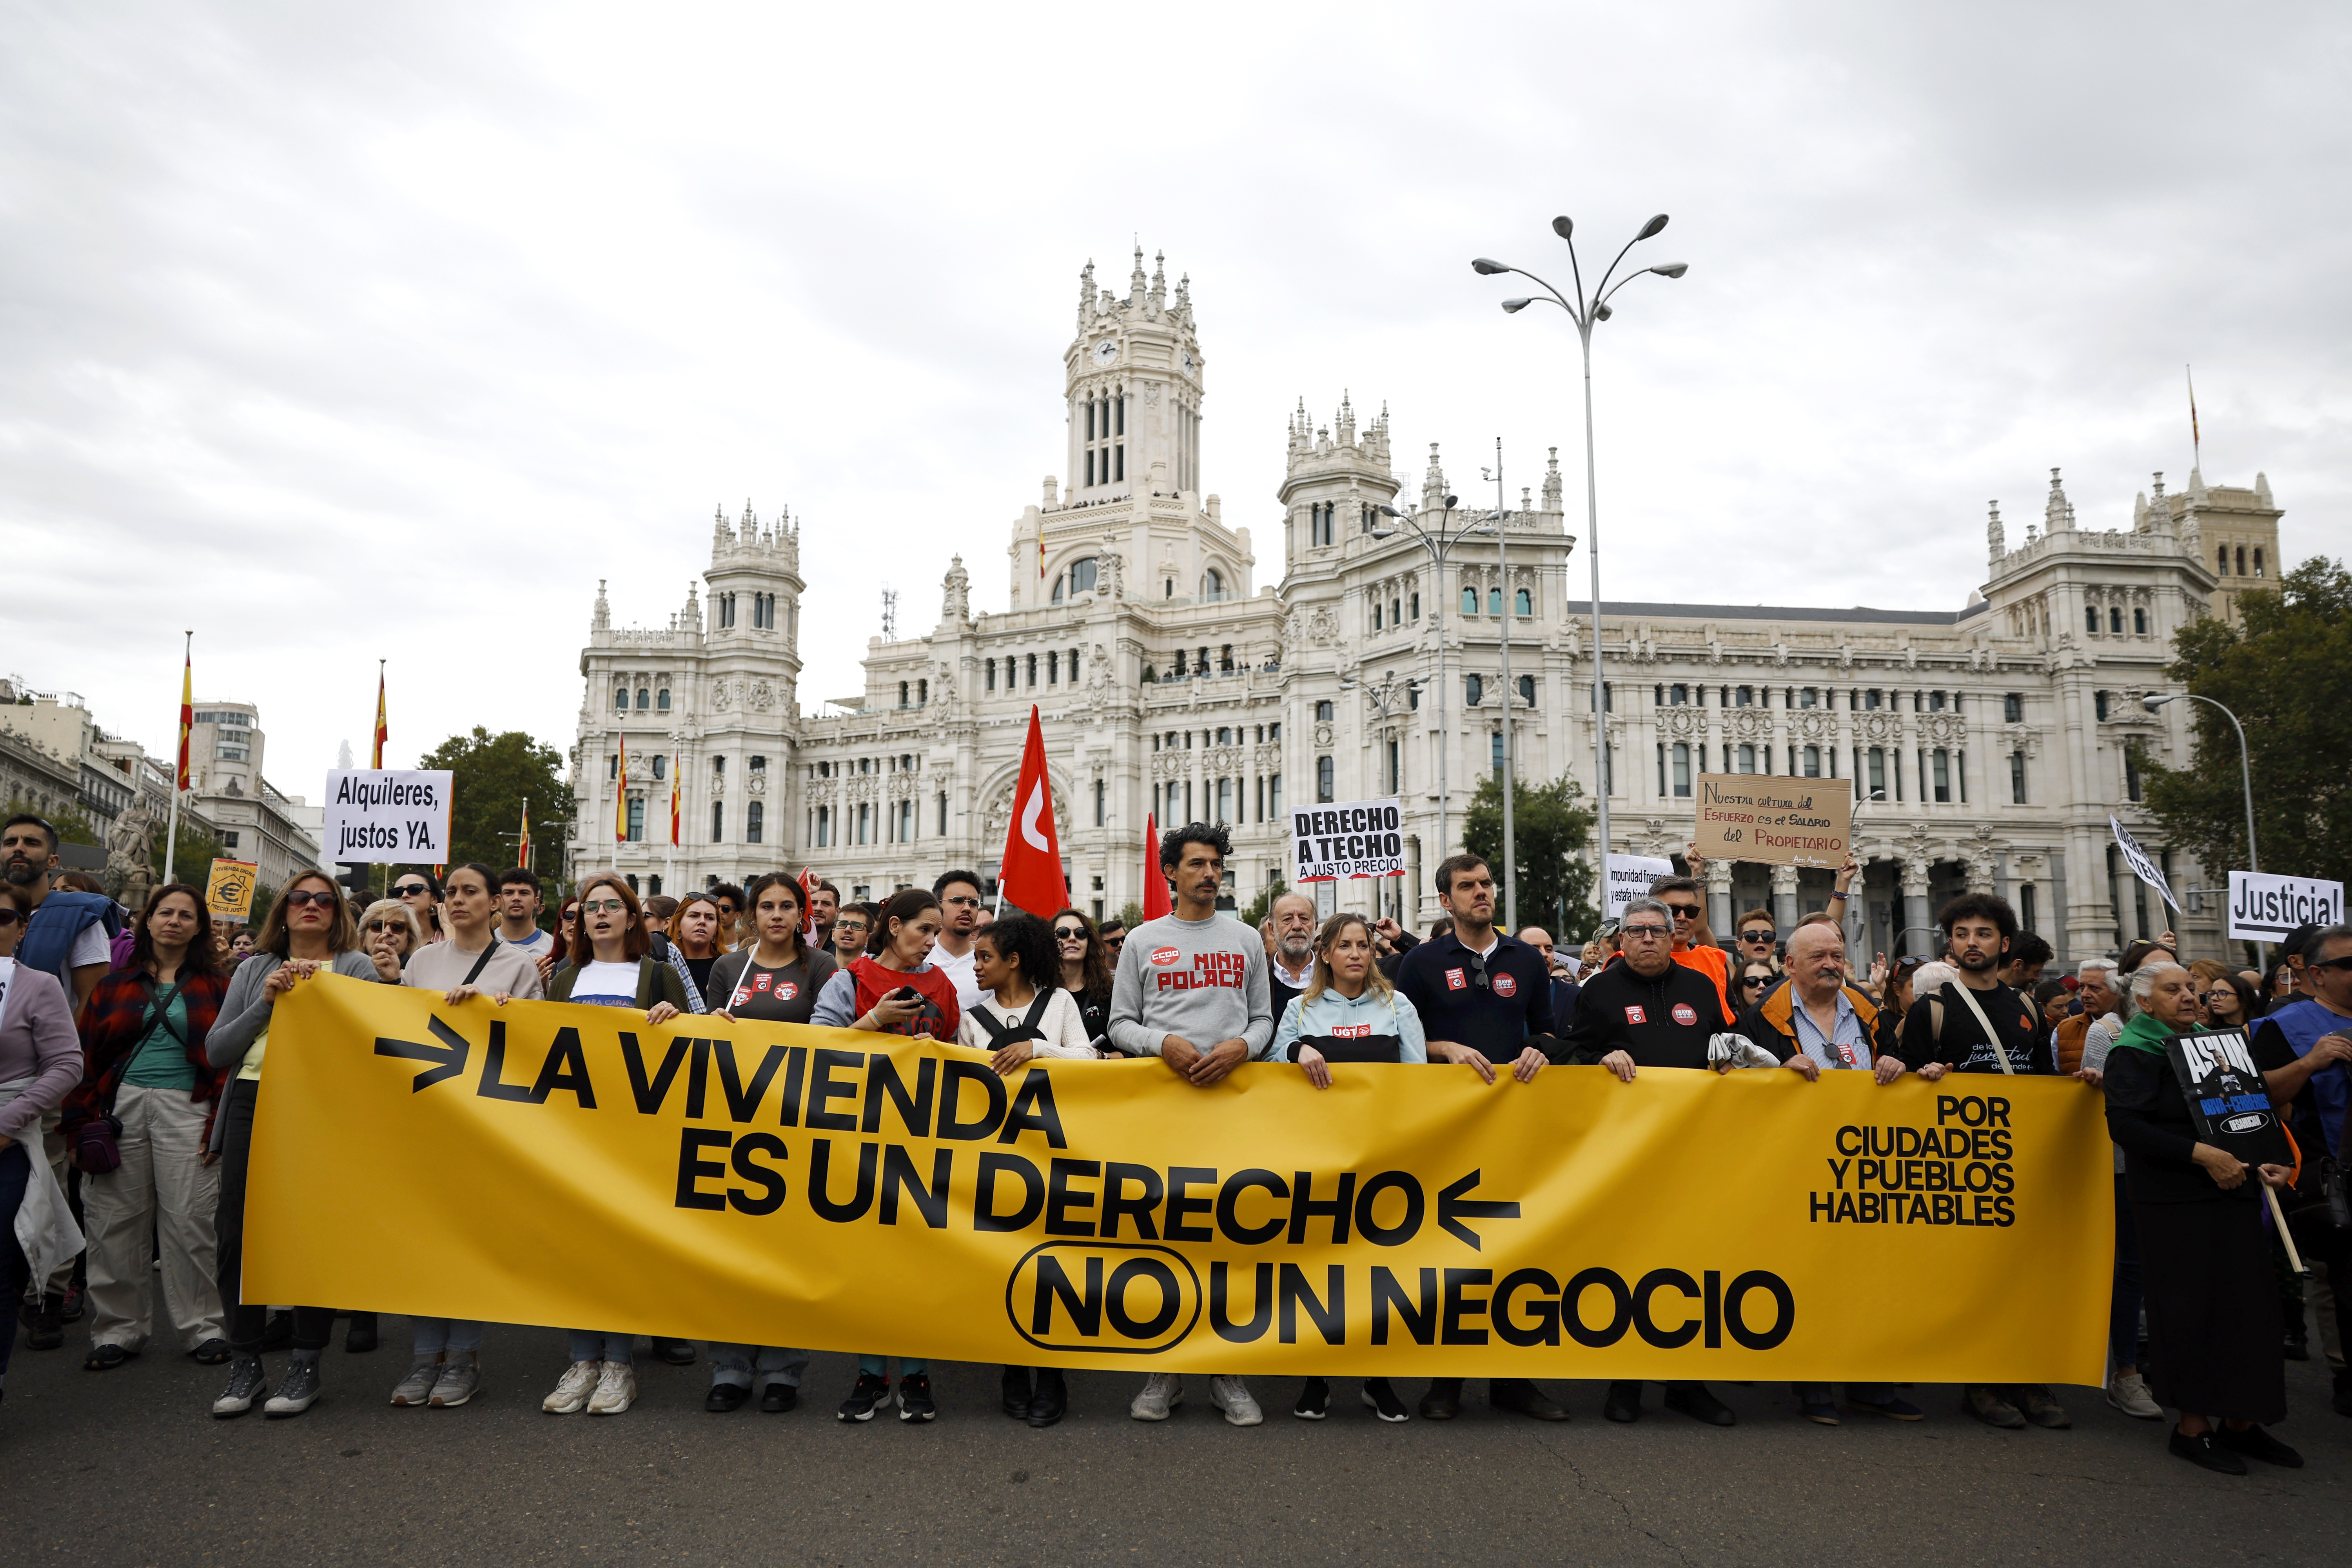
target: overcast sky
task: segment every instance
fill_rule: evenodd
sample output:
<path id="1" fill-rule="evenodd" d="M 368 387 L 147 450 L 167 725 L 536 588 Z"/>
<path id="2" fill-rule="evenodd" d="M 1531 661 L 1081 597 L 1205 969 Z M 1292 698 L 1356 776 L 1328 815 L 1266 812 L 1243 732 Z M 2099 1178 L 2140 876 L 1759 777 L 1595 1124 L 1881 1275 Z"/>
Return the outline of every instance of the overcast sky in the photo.
<path id="1" fill-rule="evenodd" d="M 1465 496 L 1499 435 L 1516 494 L 1556 443 L 1578 493 L 1574 337 L 1554 311 L 1505 317 L 1473 254 L 1565 272 L 1554 213 L 1610 250 L 1654 211 L 1674 219 L 1641 253 L 1692 270 L 1630 289 L 1596 343 L 1605 590 L 1610 597 L 1958 608 L 1983 576 L 1985 502 L 2000 499 L 2018 541 L 2059 464 L 2085 527 L 2128 526 L 2134 492 L 2191 466 L 2183 364 L 2195 362 L 2209 483 L 2273 481 L 2290 558 L 2344 553 L 2352 531 L 2350 11 L 2329 5 L 1803 5 L 1044 7 L 523 4 L 0 4 L 0 669 L 85 695 L 102 725 L 169 750 L 182 627 L 195 626 L 198 699 L 258 702 L 275 784 L 314 797 L 342 739 L 364 754 L 378 657 L 390 658 L 395 764 L 477 723 L 569 746 L 582 695 L 576 661 L 599 577 L 619 624 L 661 624 L 706 563 L 713 506 L 803 520 L 803 706 L 855 690 L 884 574 L 902 591 L 901 629 L 930 626 L 950 552 L 964 554 L 982 609 L 1006 604 L 1008 528 L 1064 455 L 1060 368 L 1084 262 L 1123 289 L 1133 237 L 1190 277 L 1208 367 L 1204 484 L 1257 539 L 1259 584 L 1279 580 L 1277 487 L 1287 410 L 1391 407 L 1401 477 L 1414 484 L 1431 440 Z"/>

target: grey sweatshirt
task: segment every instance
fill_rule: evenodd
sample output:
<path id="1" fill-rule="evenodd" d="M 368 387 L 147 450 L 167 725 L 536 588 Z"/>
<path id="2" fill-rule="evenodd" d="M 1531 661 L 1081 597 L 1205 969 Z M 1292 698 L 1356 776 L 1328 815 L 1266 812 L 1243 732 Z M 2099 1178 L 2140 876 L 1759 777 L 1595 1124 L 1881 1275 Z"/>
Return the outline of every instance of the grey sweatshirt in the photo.
<path id="1" fill-rule="evenodd" d="M 1171 915 L 1143 923 L 1130 931 L 1121 951 L 1108 1020 L 1109 1039 L 1117 1048 L 1129 1055 L 1160 1056 L 1166 1037 L 1175 1034 L 1202 1051 L 1225 1039 L 1243 1038 L 1253 1059 L 1265 1057 L 1273 1035 L 1268 972 L 1263 942 L 1256 931 L 1226 916 L 1192 922 Z"/>

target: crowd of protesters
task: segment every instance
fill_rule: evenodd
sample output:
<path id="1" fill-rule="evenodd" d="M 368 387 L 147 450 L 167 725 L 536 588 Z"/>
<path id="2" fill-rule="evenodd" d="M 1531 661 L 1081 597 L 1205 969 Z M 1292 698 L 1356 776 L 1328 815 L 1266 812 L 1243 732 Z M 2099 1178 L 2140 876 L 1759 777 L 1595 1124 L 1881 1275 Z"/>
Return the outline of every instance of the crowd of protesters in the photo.
<path id="1" fill-rule="evenodd" d="M 0 834 L 0 1220 L 7 1279 L 33 1350 L 58 1347 L 64 1323 L 88 1319 L 89 1371 L 117 1370 L 169 1331 L 196 1362 L 229 1367 L 214 1415 L 298 1415 L 318 1399 L 337 1308 L 247 1302 L 239 1291 L 250 1149 L 275 1003 L 319 971 L 438 993 L 625 1008 L 657 1026 L 683 1014 L 896 1033 L 980 1053 L 1003 1075 L 1038 1058 L 1160 1058 L 1181 1087 L 1208 1089 L 1246 1061 L 1291 1064 L 1318 1090 L 1363 1064 L 1450 1064 L 1524 1084 L 1553 1066 L 1598 1066 L 1635 1093 L 1643 1074 L 1675 1070 L 1865 1071 L 1877 1084 L 1998 1072 L 2071 1077 L 2104 1097 L 2115 1157 L 2107 1401 L 2146 1420 L 2176 1411 L 2170 1451 L 2214 1472 L 2303 1461 L 2267 1429 L 2286 1416 L 2284 1362 L 2308 1359 L 2315 1320 L 2338 1415 L 2352 1416 L 2345 1350 L 2352 1231 L 2332 1197 L 2352 1079 L 2352 927 L 2306 928 L 2289 936 L 2269 974 L 2180 960 L 2171 933 L 2049 978 L 2053 950 L 1992 894 L 1965 893 L 1937 913 L 1945 951 L 1848 973 L 1844 868 L 1827 907 L 1782 931 L 1769 910 L 1748 910 L 1719 945 L 1706 923 L 1702 863 L 1659 881 L 1574 956 L 1539 927 L 1498 931 L 1495 878 L 1476 856 L 1452 856 L 1434 873 L 1442 917 L 1426 935 L 1285 893 L 1255 932 L 1217 910 L 1230 844 L 1223 827 L 1195 824 L 1167 833 L 1160 849 L 1173 912 L 1129 930 L 1075 910 L 992 917 L 981 877 L 957 869 L 878 902 L 843 902 L 833 885 L 782 874 L 644 900 L 621 875 L 590 875 L 541 927 L 542 884 L 530 870 L 470 864 L 397 874 L 386 898 L 358 905 L 323 871 L 297 876 L 240 946 L 216 931 L 199 889 L 164 885 L 130 920 L 99 890 L 68 886 L 48 823 L 18 816 Z M 2304 1158 L 2252 1169 L 2198 1137 L 2166 1052 L 2174 1035 L 2242 1030 Z M 463 1406 L 482 1387 L 480 1321 L 411 1318 L 410 1364 L 389 1395 L 397 1406 Z M 634 1332 L 575 1327 L 546 1411 L 618 1415 L 637 1399 Z M 709 1343 L 709 1412 L 793 1410 L 811 1352 L 792 1346 Z M 924 1360 L 863 1354 L 839 1420 L 932 1421 L 940 1409 Z M 1849 1413 L 1908 1423 L 1925 1414 L 1891 1384 L 1797 1384 L 1801 1415 L 1832 1426 Z M 2071 1418 L 2047 1386 L 1968 1385 L 1960 1408 L 1992 1426 L 2065 1428 Z M 1070 1398 L 1061 1369 L 1005 1366 L 1003 1410 L 1035 1427 L 1060 1421 Z M 1384 1377 L 1362 1380 L 1360 1402 L 1383 1422 L 1457 1417 L 1465 1380 L 1439 1377 L 1410 1406 Z M 1570 1411 L 1527 1378 L 1490 1378 L 1489 1405 L 1546 1423 Z M 1700 1382 L 1666 1384 L 1664 1407 L 1718 1426 L 1737 1415 Z M 1244 1378 L 1216 1375 L 1207 1398 L 1232 1426 L 1257 1426 L 1264 1412 Z M 1166 1420 L 1184 1394 L 1181 1375 L 1150 1373 L 1129 1406 L 1135 1420 Z M 2275 1190 L 2312 1275 L 2294 1272 L 2259 1194 Z M 1622 1424 L 1643 1416 L 1643 1384 L 1611 1384 L 1601 1414 Z M 1305 1380 L 1291 1414 L 1323 1420 L 1332 1392 L 1323 1377 Z M 375 1314 L 352 1310 L 347 1350 L 376 1348 Z M 656 1337 L 651 1354 L 685 1365 L 696 1344 Z M 0 1318 L 0 1377 L 20 1322 Z M 273 1388 L 262 1354 L 290 1352 Z"/>

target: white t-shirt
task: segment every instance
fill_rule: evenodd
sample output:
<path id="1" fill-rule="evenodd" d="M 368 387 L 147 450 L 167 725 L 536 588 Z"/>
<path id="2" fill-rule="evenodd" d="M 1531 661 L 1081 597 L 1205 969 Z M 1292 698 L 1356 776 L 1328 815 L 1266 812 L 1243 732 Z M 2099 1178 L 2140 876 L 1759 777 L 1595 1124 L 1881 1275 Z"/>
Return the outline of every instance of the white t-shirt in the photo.
<path id="1" fill-rule="evenodd" d="M 618 963 L 592 962 L 580 969 L 573 981 L 569 1000 L 574 1004 L 634 1008 L 636 1005 L 640 964 L 635 960 Z"/>
<path id="2" fill-rule="evenodd" d="M 960 956 L 950 953 L 943 946 L 935 946 L 930 955 L 929 963 L 947 975 L 954 984 L 960 1010 L 968 1011 L 978 1002 L 990 998 L 993 994 L 978 987 L 974 977 L 975 953 L 970 951 Z"/>
<path id="3" fill-rule="evenodd" d="M 499 940 L 503 944 L 525 954 L 535 963 L 551 948 L 553 939 L 551 933 L 543 930 L 534 929 L 532 935 L 519 942 L 500 935 Z"/>
<path id="4" fill-rule="evenodd" d="M 111 969 L 110 952 L 111 942 L 102 921 L 94 921 L 76 937 L 68 960 L 66 982 L 70 994 L 72 971 L 92 963 Z"/>

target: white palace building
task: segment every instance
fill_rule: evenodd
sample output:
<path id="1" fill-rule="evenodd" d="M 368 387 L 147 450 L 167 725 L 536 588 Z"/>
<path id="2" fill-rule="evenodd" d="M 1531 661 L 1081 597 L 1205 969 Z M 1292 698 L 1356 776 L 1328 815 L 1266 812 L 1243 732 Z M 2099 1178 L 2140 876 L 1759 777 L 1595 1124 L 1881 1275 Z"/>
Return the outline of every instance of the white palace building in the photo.
<path id="1" fill-rule="evenodd" d="M 1409 529 L 1374 526 L 1385 502 L 1437 527 L 1446 485 L 1434 446 L 1418 500 L 1400 500 L 1385 415 L 1290 422 L 1286 478 L 1262 523 L 1279 540 L 1278 582 L 1260 587 L 1253 535 L 1201 489 L 1205 369 L 1187 281 L 1146 275 L 1140 248 L 1124 294 L 1099 288 L 1087 267 L 1065 360 L 1066 469 L 1011 524 L 1009 612 L 974 613 L 961 558 L 947 565 L 940 621 L 924 636 L 870 643 L 860 697 L 804 709 L 798 685 L 798 524 L 719 516 L 702 583 L 664 627 L 614 627 L 601 584 L 580 667 L 586 685 L 572 760 L 580 813 L 566 850 L 572 872 L 615 865 L 646 893 L 813 866 L 851 897 L 881 897 L 956 865 L 994 876 L 1032 702 L 1042 710 L 1061 844 L 1076 903 L 1099 915 L 1141 899 L 1146 816 L 1232 825 L 1231 895 L 1244 904 L 1287 868 L 1286 805 L 1402 795 L 1409 878 L 1324 886 L 1336 906 L 1433 916 L 1440 749 L 1444 747 L 1454 833 L 1511 723 L 1519 777 L 1536 783 L 1571 773 L 1591 793 L 1597 721 L 1606 723 L 1614 850 L 1666 854 L 1691 837 L 1696 774 L 1746 771 L 1853 780 L 1865 875 L 1857 952 L 1920 946 L 1939 900 L 1967 888 L 2000 892 L 2070 961 L 2173 925 L 2198 954 L 2220 951 L 2220 897 L 2176 919 L 2119 863 L 2106 825 L 2113 811 L 2166 861 L 2175 889 L 2220 886 L 2222 873 L 2168 850 L 2137 805 L 2142 756 L 2178 765 L 2189 754 L 2187 703 L 2145 711 L 2177 630 L 2279 571 L 2278 510 L 2263 476 L 2250 489 L 2156 483 L 2121 529 L 2081 527 L 2053 468 L 2045 510 L 2013 547 L 1996 508 L 1982 590 L 1959 611 L 1603 603 L 1606 711 L 1592 710 L 1588 609 L 1576 599 L 1558 459 L 1507 519 L 1507 583 L 1491 533 L 1457 547 L 1442 582 Z M 1825 899 L 1829 874 L 1724 864 L 1710 868 L 1714 929 L 1760 904 L 1788 925 Z M 614 843 L 616 756 L 627 737 L 629 843 Z M 682 846 L 667 846 L 671 757 L 683 771 Z M 1442 637 L 1448 689 L 1444 731 L 1434 700 Z M 1503 687 L 1498 641 L 1508 612 L 1512 689 Z"/>

